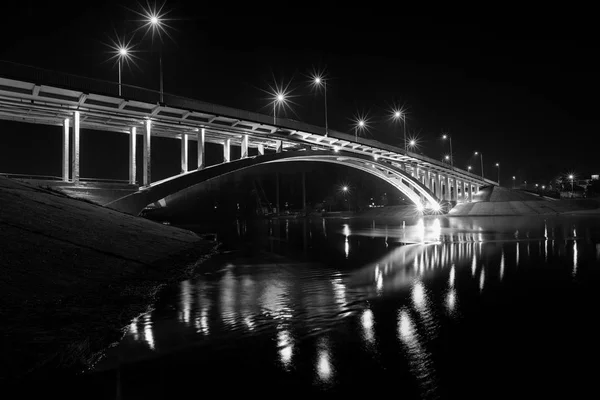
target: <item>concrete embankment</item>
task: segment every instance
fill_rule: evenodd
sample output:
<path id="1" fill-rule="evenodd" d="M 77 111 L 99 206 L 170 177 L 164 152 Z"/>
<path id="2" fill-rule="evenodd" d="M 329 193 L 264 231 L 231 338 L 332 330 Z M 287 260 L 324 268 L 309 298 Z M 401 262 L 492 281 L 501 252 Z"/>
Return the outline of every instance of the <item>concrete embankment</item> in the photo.
<path id="1" fill-rule="evenodd" d="M 3 341 L 0 383 L 9 383 L 21 378 L 30 378 L 83 370 L 93 364 L 103 348 L 122 336 L 120 329 L 134 317 L 145 311 L 159 288 L 167 282 L 189 276 L 199 260 L 215 251 L 216 243 L 204 241 L 194 233 L 124 214 L 20 182 L 0 177 L 0 264 L 1 268 L 0 293 L 0 332 Z"/>
<path id="2" fill-rule="evenodd" d="M 552 215 L 574 213 L 598 213 L 600 204 L 598 201 L 590 199 L 559 200 L 549 199 L 525 192 L 517 190 L 495 187 L 492 192 L 488 201 L 483 201 L 457 204 L 449 213 L 450 216 L 501 216 Z"/>

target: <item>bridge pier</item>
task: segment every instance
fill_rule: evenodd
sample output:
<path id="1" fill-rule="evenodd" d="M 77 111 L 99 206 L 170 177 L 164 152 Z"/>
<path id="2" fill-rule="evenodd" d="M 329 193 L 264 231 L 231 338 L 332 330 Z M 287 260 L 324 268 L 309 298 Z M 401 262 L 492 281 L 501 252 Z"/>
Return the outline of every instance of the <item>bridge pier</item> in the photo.
<path id="1" fill-rule="evenodd" d="M 242 137 L 241 146 L 241 157 L 239 158 L 246 158 L 249 156 L 248 152 L 249 136 L 246 134 L 245 133 Z"/>
<path id="2" fill-rule="evenodd" d="M 188 172 L 188 134 L 184 133 L 181 136 L 181 173 L 185 173 Z"/>
<path id="3" fill-rule="evenodd" d="M 73 153 L 72 158 L 72 179 L 74 183 L 79 183 L 80 173 L 80 112 L 76 110 L 74 114 L 73 133 L 73 145 L 72 149 Z"/>
<path id="4" fill-rule="evenodd" d="M 280 179 L 279 172 L 276 172 L 276 215 L 279 216 L 280 214 L 280 196 L 279 183 Z"/>
<path id="5" fill-rule="evenodd" d="M 263 155 L 265 154 L 264 151 L 264 146 L 263 144 L 259 144 L 258 147 L 258 153 L 259 155 Z"/>
<path id="6" fill-rule="evenodd" d="M 133 185 L 136 184 L 136 148 L 137 128 L 132 126 L 130 133 L 129 148 L 129 183 Z"/>
<path id="7" fill-rule="evenodd" d="M 143 139 L 143 186 L 148 186 L 151 182 L 151 120 L 147 119 L 145 125 L 145 129 Z"/>
<path id="8" fill-rule="evenodd" d="M 223 162 L 230 162 L 231 148 L 231 140 L 232 139 L 228 138 L 224 140 L 223 149 Z"/>
<path id="9" fill-rule="evenodd" d="M 70 121 L 67 117 L 63 122 L 63 126 L 62 149 L 62 182 L 69 182 L 69 143 L 70 129 L 69 125 Z"/>
<path id="10" fill-rule="evenodd" d="M 205 166 L 205 128 L 201 128 L 198 133 L 197 136 L 197 150 L 198 165 L 197 169 L 200 170 L 204 168 Z"/>

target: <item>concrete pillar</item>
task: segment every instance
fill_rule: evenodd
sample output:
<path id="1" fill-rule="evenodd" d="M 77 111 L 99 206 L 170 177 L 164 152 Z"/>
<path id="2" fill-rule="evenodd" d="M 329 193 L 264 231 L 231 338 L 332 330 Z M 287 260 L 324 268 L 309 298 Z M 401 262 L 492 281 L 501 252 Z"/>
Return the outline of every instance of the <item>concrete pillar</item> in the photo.
<path id="1" fill-rule="evenodd" d="M 144 133 L 143 138 L 143 186 L 148 186 L 151 182 L 151 120 L 146 120 Z"/>
<path id="2" fill-rule="evenodd" d="M 452 189 L 451 194 L 451 200 L 456 201 L 458 200 L 458 193 L 457 182 L 456 178 L 453 178 L 451 181 L 453 191 Z"/>
<path id="3" fill-rule="evenodd" d="M 281 153 L 283 149 L 283 142 L 281 140 L 277 140 L 276 143 L 276 153 Z"/>
<path id="4" fill-rule="evenodd" d="M 464 198 L 465 202 L 469 200 L 469 196 L 468 189 L 469 184 L 465 182 L 463 182 Z"/>
<path id="5" fill-rule="evenodd" d="M 65 183 L 69 181 L 69 149 L 70 121 L 67 117 L 63 122 L 63 126 L 62 149 L 62 179 Z"/>
<path id="6" fill-rule="evenodd" d="M 303 211 L 306 215 L 307 210 L 306 207 L 306 174 L 303 170 L 302 175 L 302 199 Z"/>
<path id="7" fill-rule="evenodd" d="M 80 112 L 75 110 L 74 117 L 73 130 L 72 165 L 71 163 L 72 171 L 72 180 L 75 184 L 79 182 L 80 174 Z"/>
<path id="8" fill-rule="evenodd" d="M 263 144 L 259 144 L 258 147 L 258 154 L 260 155 L 264 155 L 264 146 Z"/>
<path id="9" fill-rule="evenodd" d="M 205 166 L 205 128 L 201 128 L 197 135 L 197 144 L 198 170 L 202 170 Z"/>
<path id="10" fill-rule="evenodd" d="M 188 172 L 188 134 L 183 133 L 181 139 L 181 173 L 184 173 Z"/>
<path id="11" fill-rule="evenodd" d="M 241 147 L 241 158 L 247 158 L 249 154 L 248 153 L 248 143 L 249 139 L 247 134 L 246 134 L 242 136 Z"/>
<path id="12" fill-rule="evenodd" d="M 280 208 L 279 183 L 280 179 L 279 172 L 276 172 L 276 215 L 279 216 L 280 214 Z"/>
<path id="13" fill-rule="evenodd" d="M 129 184 L 136 184 L 136 146 L 137 128 L 132 126 L 130 133 L 129 148 Z"/>
<path id="14" fill-rule="evenodd" d="M 225 139 L 223 147 L 223 162 L 228 162 L 232 159 L 230 158 L 231 150 L 231 139 L 227 138 L 229 139 Z"/>

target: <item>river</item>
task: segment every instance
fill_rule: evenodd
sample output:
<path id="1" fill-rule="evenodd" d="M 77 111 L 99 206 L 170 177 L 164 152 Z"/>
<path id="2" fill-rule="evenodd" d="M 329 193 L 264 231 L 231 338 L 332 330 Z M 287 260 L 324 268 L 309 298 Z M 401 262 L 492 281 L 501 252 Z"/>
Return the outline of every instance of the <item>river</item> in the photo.
<path id="1" fill-rule="evenodd" d="M 238 222 L 219 227 L 219 237 L 228 251 L 202 267 L 199 276 L 163 290 L 152 312 L 133 320 L 121 342 L 106 353 L 89 382 L 90 391 L 106 398 L 138 399 L 169 398 L 184 395 L 198 397 L 235 394 L 288 396 L 324 392 L 352 395 L 385 395 L 404 398 L 482 398 L 514 396 L 581 396 L 594 389 L 599 351 L 595 319 L 598 313 L 600 274 L 600 218 L 578 217 L 494 217 L 462 218 L 430 217 L 407 221 L 372 221 L 348 219 L 327 219 Z"/>

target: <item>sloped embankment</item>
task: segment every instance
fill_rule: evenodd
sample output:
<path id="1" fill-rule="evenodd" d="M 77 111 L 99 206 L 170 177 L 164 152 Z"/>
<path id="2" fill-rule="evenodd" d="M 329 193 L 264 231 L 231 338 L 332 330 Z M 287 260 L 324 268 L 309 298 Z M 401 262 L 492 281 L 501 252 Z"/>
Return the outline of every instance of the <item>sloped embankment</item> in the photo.
<path id="1" fill-rule="evenodd" d="M 3 341 L 0 381 L 8 382 L 21 377 L 49 376 L 56 372 L 81 370 L 92 364 L 102 348 L 120 337 L 120 329 L 133 317 L 144 311 L 160 286 L 171 280 L 184 278 L 195 265 L 189 263 L 215 251 L 215 243 L 204 241 L 192 232 L 163 225 L 140 218 L 127 215 L 16 181 L 0 178 L 0 331 Z"/>
<path id="2" fill-rule="evenodd" d="M 450 216 L 500 216 L 553 215 L 574 212 L 597 212 L 600 205 L 597 201 L 591 200 L 550 200 L 525 192 L 503 188 L 494 187 L 488 201 L 483 201 L 468 203 L 462 203 L 455 206 L 449 213 Z"/>

